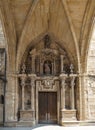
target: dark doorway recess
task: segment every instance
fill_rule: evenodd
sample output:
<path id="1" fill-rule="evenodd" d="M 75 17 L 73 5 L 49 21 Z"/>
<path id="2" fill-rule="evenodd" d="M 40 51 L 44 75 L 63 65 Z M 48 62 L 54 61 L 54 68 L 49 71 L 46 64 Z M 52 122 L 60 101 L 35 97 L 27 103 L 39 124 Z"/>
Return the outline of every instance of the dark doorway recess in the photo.
<path id="1" fill-rule="evenodd" d="M 39 105 L 39 123 L 51 123 L 49 124 L 55 123 L 53 124 L 57 123 L 57 93 L 55 92 L 39 92 L 39 102 L 38 107 Z"/>

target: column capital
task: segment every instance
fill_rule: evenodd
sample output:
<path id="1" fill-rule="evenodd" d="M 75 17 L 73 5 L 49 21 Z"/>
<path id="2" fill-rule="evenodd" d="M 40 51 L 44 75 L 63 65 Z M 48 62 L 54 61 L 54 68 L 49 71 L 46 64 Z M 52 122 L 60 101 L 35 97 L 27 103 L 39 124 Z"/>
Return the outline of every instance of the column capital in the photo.
<path id="1" fill-rule="evenodd" d="M 32 84 L 30 85 L 34 87 L 35 85 L 36 75 L 35 74 L 34 74 L 27 75 L 30 77 L 31 81 L 30 83 Z"/>
<path id="2" fill-rule="evenodd" d="M 76 77 L 79 75 L 75 74 L 70 74 L 69 76 L 71 80 L 71 87 L 74 87 L 75 83 L 74 84 Z"/>
<path id="3" fill-rule="evenodd" d="M 23 74 L 20 76 L 21 84 L 21 86 L 25 86 L 26 76 L 27 75 Z"/>
<path id="4" fill-rule="evenodd" d="M 69 76 L 67 74 L 61 73 L 59 77 L 61 79 L 59 80 L 64 80 Z"/>
<path id="5" fill-rule="evenodd" d="M 78 75 L 76 74 L 70 74 L 69 77 L 78 77 Z"/>
<path id="6" fill-rule="evenodd" d="M 26 78 L 28 76 L 25 74 L 18 74 L 18 77 L 20 77 L 20 79 Z"/>
<path id="7" fill-rule="evenodd" d="M 29 74 L 28 77 L 30 77 L 31 81 L 35 81 L 36 79 L 36 74 Z"/>

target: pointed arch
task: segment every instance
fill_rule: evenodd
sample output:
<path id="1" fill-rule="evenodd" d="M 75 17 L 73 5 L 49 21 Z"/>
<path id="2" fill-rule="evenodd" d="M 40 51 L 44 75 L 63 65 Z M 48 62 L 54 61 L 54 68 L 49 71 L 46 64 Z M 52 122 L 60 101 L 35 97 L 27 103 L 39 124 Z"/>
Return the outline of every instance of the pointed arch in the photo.
<path id="1" fill-rule="evenodd" d="M 8 62 L 7 66 L 8 64 L 8 68 L 9 70 L 7 71 L 13 72 L 11 71 L 15 71 L 15 64 L 16 50 L 16 35 L 14 22 L 12 16 L 11 10 L 10 8 L 9 1 L 7 0 L 5 1 L 6 0 L 1 1 L 3 0 L 0 0 L 0 4 L 1 6 L 0 10 L 1 20 L 3 25 L 4 35 L 6 39 L 6 44 L 7 56 Z M 9 67 L 10 66 L 12 67 Z"/>

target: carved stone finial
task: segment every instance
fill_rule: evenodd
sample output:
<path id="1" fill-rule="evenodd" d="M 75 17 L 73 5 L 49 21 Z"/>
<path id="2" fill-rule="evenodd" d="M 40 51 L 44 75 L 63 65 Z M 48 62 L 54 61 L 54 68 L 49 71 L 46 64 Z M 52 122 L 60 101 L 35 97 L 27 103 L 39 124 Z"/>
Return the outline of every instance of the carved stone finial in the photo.
<path id="1" fill-rule="evenodd" d="M 72 63 L 70 66 L 70 71 L 72 75 L 74 72 L 74 67 Z"/>
<path id="2" fill-rule="evenodd" d="M 21 72 L 24 74 L 26 70 L 26 67 L 24 63 L 21 68 Z"/>
<path id="3" fill-rule="evenodd" d="M 44 38 L 44 47 L 46 48 L 50 48 L 50 45 L 51 43 L 49 35 L 46 35 Z"/>

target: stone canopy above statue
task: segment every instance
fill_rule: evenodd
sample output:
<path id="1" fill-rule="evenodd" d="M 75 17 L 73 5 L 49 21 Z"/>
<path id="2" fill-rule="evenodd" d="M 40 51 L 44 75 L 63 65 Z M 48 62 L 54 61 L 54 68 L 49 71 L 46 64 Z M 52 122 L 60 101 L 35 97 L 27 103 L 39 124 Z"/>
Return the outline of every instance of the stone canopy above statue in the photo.
<path id="1" fill-rule="evenodd" d="M 64 72 L 69 73 L 70 70 L 69 69 L 70 61 L 65 50 L 60 47 L 59 44 L 52 40 L 50 36 L 49 35 L 45 35 L 43 39 L 33 47 L 31 48 L 26 57 L 26 59 L 24 59 L 25 63 L 24 63 L 26 67 L 25 73 L 34 73 L 38 76 L 51 75 L 57 75 L 57 76 L 64 71 Z M 63 59 L 61 58 L 63 55 Z M 23 67 L 23 62 L 22 65 Z M 63 65 L 60 64 L 62 63 Z"/>

